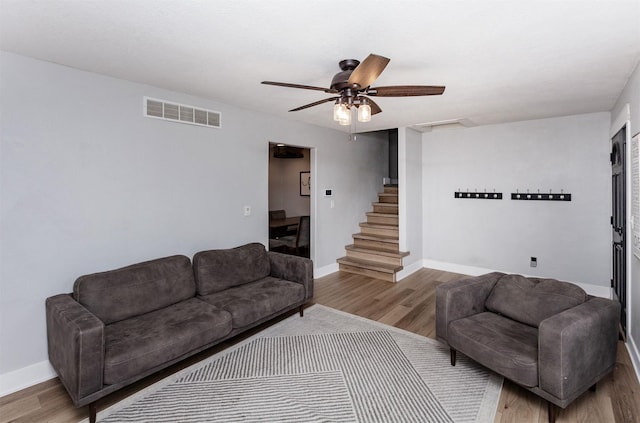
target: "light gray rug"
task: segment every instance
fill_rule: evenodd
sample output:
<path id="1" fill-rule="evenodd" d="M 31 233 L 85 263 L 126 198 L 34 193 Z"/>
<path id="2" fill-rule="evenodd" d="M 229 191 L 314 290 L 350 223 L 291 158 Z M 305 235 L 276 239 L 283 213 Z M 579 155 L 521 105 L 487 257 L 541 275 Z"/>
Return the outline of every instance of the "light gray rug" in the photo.
<path id="1" fill-rule="evenodd" d="M 159 382 L 98 414 L 99 422 L 410 422 L 493 422 L 500 394 L 503 379 L 459 355 L 456 367 L 450 366 L 448 349 L 431 339 L 319 305 L 306 309 L 303 319 L 297 313 L 236 345 Z"/>

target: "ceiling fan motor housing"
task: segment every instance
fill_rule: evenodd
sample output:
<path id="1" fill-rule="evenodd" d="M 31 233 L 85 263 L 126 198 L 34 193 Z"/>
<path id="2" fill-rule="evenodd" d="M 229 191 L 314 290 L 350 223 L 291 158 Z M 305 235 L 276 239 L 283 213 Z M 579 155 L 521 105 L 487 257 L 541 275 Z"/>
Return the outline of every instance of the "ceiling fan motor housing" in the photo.
<path id="1" fill-rule="evenodd" d="M 346 59 L 339 62 L 339 66 L 342 71 L 337 73 L 332 79 L 330 89 L 340 91 L 346 88 L 356 89 L 361 88 L 356 84 L 349 84 L 348 80 L 351 75 L 353 71 L 360 63 L 360 61 L 353 59 Z"/>

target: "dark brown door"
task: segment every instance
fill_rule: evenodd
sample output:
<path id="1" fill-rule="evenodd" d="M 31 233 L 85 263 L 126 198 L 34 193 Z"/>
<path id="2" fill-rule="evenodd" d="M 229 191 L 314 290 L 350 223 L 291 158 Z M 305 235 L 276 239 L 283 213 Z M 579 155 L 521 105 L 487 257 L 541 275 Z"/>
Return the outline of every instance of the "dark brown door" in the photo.
<path id="1" fill-rule="evenodd" d="M 627 300 L 626 271 L 626 242 L 625 238 L 626 230 L 626 177 L 625 173 L 626 127 L 623 127 L 612 139 L 612 150 L 611 154 L 612 174 L 612 216 L 611 220 L 612 228 L 612 257 L 613 263 L 612 286 L 614 293 L 614 298 L 621 303 L 621 319 L 620 319 L 622 335 L 626 337 Z"/>

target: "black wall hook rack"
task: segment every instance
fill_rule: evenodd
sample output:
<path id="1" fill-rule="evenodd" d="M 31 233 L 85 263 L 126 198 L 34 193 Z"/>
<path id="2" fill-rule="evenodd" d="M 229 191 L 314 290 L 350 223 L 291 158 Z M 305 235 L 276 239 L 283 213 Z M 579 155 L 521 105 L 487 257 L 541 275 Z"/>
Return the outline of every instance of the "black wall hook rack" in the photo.
<path id="1" fill-rule="evenodd" d="M 454 194 L 454 198 L 463 199 L 492 199 L 492 200 L 496 199 L 501 200 L 503 197 L 503 193 L 499 192 L 469 192 L 455 191 Z"/>
<path id="2" fill-rule="evenodd" d="M 515 192 L 517 193 L 511 193 L 511 200 L 537 201 L 571 201 L 572 194 L 568 193 L 560 192 L 562 193 L 543 193 L 539 192 L 533 193 L 528 192 L 524 193 Z"/>

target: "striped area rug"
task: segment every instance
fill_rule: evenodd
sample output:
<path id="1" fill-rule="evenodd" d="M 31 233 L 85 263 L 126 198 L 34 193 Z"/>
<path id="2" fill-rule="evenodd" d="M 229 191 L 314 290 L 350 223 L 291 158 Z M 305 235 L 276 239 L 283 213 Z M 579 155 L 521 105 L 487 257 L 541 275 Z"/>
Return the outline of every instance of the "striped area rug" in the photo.
<path id="1" fill-rule="evenodd" d="M 162 381 L 99 413 L 98 421 L 105 422 L 435 422 L 493 422 L 503 379 L 459 355 L 456 367 L 450 366 L 448 349 L 430 339 L 316 304 L 306 310 L 303 318 L 296 314 L 233 346 Z"/>

